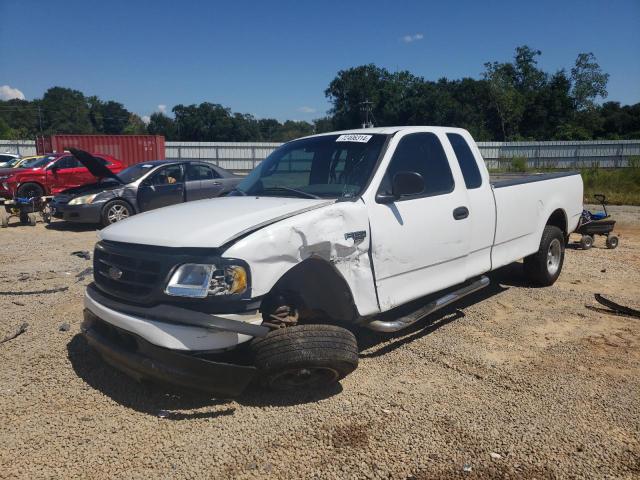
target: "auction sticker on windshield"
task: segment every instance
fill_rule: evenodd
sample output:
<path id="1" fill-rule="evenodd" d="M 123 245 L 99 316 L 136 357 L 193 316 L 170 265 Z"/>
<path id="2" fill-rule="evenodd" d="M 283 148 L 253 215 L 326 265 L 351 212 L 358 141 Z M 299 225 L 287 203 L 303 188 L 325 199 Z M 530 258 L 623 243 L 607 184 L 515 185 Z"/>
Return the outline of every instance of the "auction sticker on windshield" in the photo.
<path id="1" fill-rule="evenodd" d="M 336 140 L 336 142 L 354 142 L 367 143 L 372 137 L 372 135 L 352 134 L 344 134 L 339 136 Z"/>

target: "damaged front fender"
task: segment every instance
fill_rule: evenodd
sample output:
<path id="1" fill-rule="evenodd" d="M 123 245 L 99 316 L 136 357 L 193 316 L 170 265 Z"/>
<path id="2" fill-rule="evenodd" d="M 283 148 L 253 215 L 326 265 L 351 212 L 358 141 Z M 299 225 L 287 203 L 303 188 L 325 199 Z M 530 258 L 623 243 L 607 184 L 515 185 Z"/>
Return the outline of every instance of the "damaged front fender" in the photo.
<path id="1" fill-rule="evenodd" d="M 330 277 L 318 274 L 317 278 L 306 278 L 305 288 L 313 288 L 335 294 L 342 289 L 348 289 L 359 316 L 366 316 L 379 311 L 370 254 L 370 232 L 367 211 L 361 200 L 354 202 L 339 202 L 294 216 L 263 228 L 243 238 L 226 250 L 223 256 L 243 259 L 250 265 L 252 277 L 252 295 L 256 297 L 268 294 L 279 280 L 295 267 L 310 259 L 321 260 L 330 265 L 342 278 L 346 287 L 342 286 L 337 290 L 326 285 Z"/>

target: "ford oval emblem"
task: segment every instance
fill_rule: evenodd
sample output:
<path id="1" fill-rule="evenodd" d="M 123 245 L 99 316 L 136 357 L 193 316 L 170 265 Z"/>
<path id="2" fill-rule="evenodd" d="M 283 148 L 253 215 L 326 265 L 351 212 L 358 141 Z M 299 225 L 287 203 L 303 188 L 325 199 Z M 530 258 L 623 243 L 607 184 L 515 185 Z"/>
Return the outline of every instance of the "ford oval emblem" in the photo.
<path id="1" fill-rule="evenodd" d="M 122 270 L 121 270 L 113 266 L 108 269 L 108 275 L 111 279 L 115 280 L 119 280 L 122 276 L 123 274 Z"/>

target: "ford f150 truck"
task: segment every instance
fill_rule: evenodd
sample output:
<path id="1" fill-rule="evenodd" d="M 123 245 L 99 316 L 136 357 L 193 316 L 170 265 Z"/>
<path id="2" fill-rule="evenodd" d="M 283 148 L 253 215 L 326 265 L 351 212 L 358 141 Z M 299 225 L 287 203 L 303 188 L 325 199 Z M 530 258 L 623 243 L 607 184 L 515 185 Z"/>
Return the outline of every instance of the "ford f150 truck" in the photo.
<path id="1" fill-rule="evenodd" d="M 430 313 L 488 285 L 486 273 L 523 258 L 525 276 L 540 287 L 553 284 L 562 270 L 567 235 L 573 231 L 582 212 L 582 178 L 576 173 L 558 173 L 491 179 L 475 142 L 466 130 L 440 127 L 387 127 L 323 134 L 292 141 L 281 146 L 247 176 L 229 196 L 163 208 L 116 223 L 100 232 L 94 255 L 94 282 L 86 289 L 83 334 L 106 361 L 138 379 L 151 379 L 202 389 L 224 397 L 238 394 L 254 379 L 273 389 L 309 388 L 335 383 L 355 369 L 359 361 L 356 334 L 362 327 L 385 333 L 401 330 Z"/>

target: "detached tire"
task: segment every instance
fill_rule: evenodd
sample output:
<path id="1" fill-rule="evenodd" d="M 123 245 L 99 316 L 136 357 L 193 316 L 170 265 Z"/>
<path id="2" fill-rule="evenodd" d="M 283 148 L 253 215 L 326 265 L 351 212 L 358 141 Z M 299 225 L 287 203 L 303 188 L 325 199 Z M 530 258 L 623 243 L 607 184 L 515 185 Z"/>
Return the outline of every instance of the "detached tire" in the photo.
<path id="1" fill-rule="evenodd" d="M 555 283 L 561 272 L 563 264 L 565 249 L 563 232 L 556 226 L 548 225 L 544 228 L 538 252 L 529 256 L 524 259 L 524 272 L 528 279 L 534 284 L 540 286 L 549 286 Z"/>
<path id="2" fill-rule="evenodd" d="M 352 332 L 340 327 L 321 324 L 313 324 L 288 327 L 273 331 L 261 338 L 256 339 L 250 344 L 255 357 L 255 364 L 259 371 L 262 385 L 267 388 L 281 391 L 310 389 L 326 387 L 337 382 L 356 369 L 358 365 L 358 351 L 357 342 Z"/>

